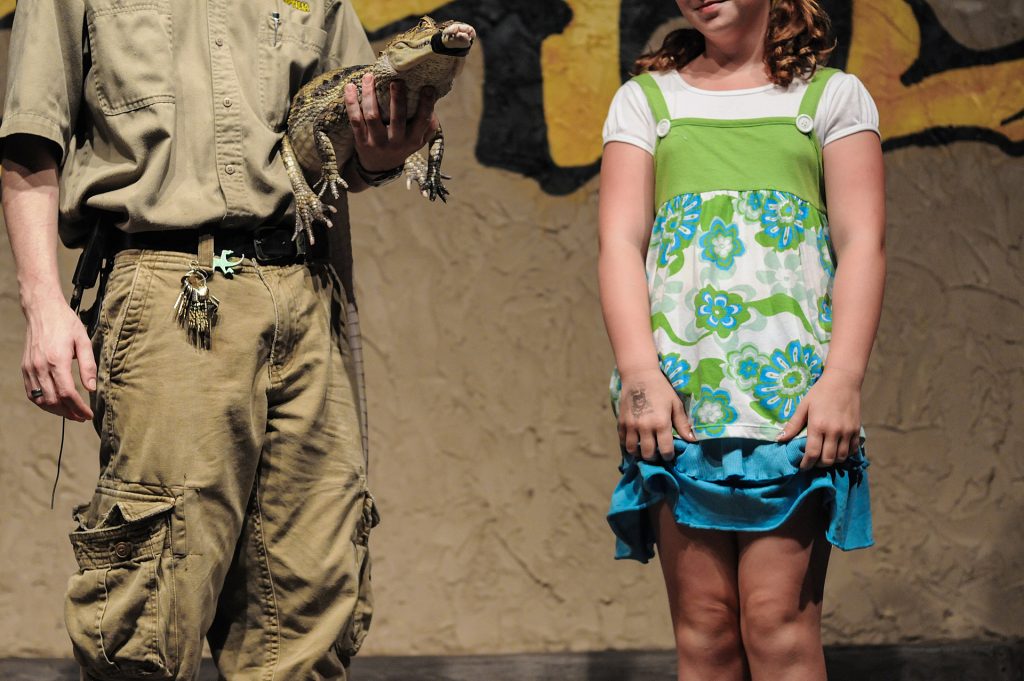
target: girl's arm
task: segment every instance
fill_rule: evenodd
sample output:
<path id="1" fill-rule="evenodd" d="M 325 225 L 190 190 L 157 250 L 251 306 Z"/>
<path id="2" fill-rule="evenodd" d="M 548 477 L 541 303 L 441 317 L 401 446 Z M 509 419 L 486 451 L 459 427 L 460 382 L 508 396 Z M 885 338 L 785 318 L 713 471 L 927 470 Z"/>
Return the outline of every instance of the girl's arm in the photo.
<path id="1" fill-rule="evenodd" d="M 627 451 L 636 455 L 638 443 L 643 458 L 652 460 L 656 451 L 669 460 L 674 454 L 672 427 L 688 441 L 696 441 L 681 401 L 662 371 L 651 328 L 649 297 L 645 271 L 645 258 L 653 215 L 654 168 L 651 155 L 641 148 L 623 142 L 611 142 L 605 146 L 601 172 L 599 211 L 599 278 L 602 309 L 606 326 L 622 381 L 622 395 L 619 412 L 619 437 Z"/>
<path id="2" fill-rule="evenodd" d="M 804 398 L 792 420 L 786 425 L 780 440 L 792 439 L 807 424 L 807 445 L 801 467 L 828 466 L 843 461 L 859 447 L 861 388 L 880 317 L 885 275 L 885 208 L 883 159 L 878 135 L 866 130 L 838 140 L 824 147 L 823 156 L 831 235 L 837 258 L 837 266 L 833 289 L 833 333 L 823 375 Z"/>

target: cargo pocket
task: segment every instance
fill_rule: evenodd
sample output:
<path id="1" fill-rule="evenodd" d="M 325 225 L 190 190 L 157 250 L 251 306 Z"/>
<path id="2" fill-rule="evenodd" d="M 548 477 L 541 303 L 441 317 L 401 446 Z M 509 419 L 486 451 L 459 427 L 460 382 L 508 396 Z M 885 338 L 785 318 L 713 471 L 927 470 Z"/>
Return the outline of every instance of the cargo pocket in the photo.
<path id="1" fill-rule="evenodd" d="M 77 661 L 87 673 L 98 679 L 173 679 L 177 670 L 176 606 L 170 528 L 173 501 L 158 498 L 150 501 L 117 499 L 95 527 L 86 529 L 80 519 L 79 529 L 69 535 L 80 570 L 69 581 L 65 610 L 65 618 Z"/>
<path id="2" fill-rule="evenodd" d="M 373 601 L 371 583 L 371 562 L 368 549 L 369 532 L 380 523 L 380 518 L 372 495 L 367 490 L 363 502 L 362 515 L 353 539 L 353 543 L 358 571 L 357 599 L 349 625 L 343 633 L 337 644 L 338 653 L 343 662 L 347 666 L 351 658 L 357 654 L 369 630 L 373 612 Z"/>

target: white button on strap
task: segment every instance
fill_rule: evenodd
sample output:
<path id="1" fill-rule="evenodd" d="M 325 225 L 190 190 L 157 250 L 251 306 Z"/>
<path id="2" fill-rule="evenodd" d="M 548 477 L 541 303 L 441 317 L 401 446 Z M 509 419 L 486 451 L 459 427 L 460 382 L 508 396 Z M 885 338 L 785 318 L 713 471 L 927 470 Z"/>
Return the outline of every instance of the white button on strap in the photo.
<path id="1" fill-rule="evenodd" d="M 802 114 L 796 117 L 795 123 L 798 130 L 803 133 L 808 134 L 814 129 L 814 123 L 812 117 L 806 114 Z"/>
<path id="2" fill-rule="evenodd" d="M 669 133 L 671 129 L 671 124 L 670 120 L 666 119 L 661 119 L 657 125 L 656 130 L 658 137 L 662 138 L 666 137 Z"/>

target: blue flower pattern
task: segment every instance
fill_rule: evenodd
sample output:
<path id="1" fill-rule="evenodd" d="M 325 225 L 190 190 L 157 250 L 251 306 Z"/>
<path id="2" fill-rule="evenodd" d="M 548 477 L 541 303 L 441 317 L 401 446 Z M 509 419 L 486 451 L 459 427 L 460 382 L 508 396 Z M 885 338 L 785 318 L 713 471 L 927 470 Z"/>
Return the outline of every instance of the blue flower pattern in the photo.
<path id="1" fill-rule="evenodd" d="M 670 354 L 661 356 L 660 363 L 662 371 L 678 394 L 685 394 L 691 377 L 691 368 L 688 362 L 681 358 L 679 354 Z"/>
<path id="2" fill-rule="evenodd" d="M 647 261 L 653 325 L 662 372 L 685 403 L 700 437 L 776 437 L 779 425 L 792 418 L 802 398 L 821 375 L 832 323 L 831 284 L 835 268 L 825 215 L 802 198 L 775 189 L 682 194 L 664 203 L 655 218 Z M 610 388 L 616 408 L 622 389 L 617 374 Z"/>
<path id="3" fill-rule="evenodd" d="M 818 321 L 819 325 L 825 332 L 832 332 L 832 313 L 831 300 L 827 295 L 818 299 Z"/>
<path id="4" fill-rule="evenodd" d="M 750 313 L 746 309 L 740 296 L 732 293 L 717 290 L 710 286 L 697 293 L 696 303 L 697 325 L 717 333 L 723 337 L 729 334 L 750 317 Z"/>
<path id="5" fill-rule="evenodd" d="M 765 201 L 765 192 L 761 191 L 742 191 L 736 199 L 734 205 L 735 211 L 750 221 L 759 221 L 764 211 Z"/>
<path id="6" fill-rule="evenodd" d="M 703 260 L 711 262 L 720 270 L 728 270 L 732 268 L 736 258 L 744 254 L 746 250 L 739 236 L 737 224 L 727 224 L 721 219 L 716 216 L 711 225 L 710 230 L 701 236 L 699 243 L 703 250 L 701 256 Z"/>
<path id="7" fill-rule="evenodd" d="M 716 390 L 702 385 L 699 396 L 691 411 L 693 418 L 693 427 L 696 432 L 711 437 L 717 437 L 724 433 L 726 424 L 734 423 L 738 418 L 738 412 L 733 406 L 728 392 L 724 390 Z"/>
<path id="8" fill-rule="evenodd" d="M 753 393 L 760 407 L 777 422 L 782 423 L 792 418 L 801 399 L 822 374 L 823 368 L 823 360 L 810 345 L 803 345 L 798 341 L 793 341 L 784 349 L 776 349 L 770 356 L 769 363 L 761 368 Z"/>
<path id="9" fill-rule="evenodd" d="M 809 216 L 809 203 L 787 193 L 772 190 L 765 202 L 765 209 L 760 219 L 764 238 L 761 243 L 767 242 L 771 244 L 778 250 L 784 250 L 795 248 L 803 241 L 805 231 L 804 222 Z"/>
<path id="10" fill-rule="evenodd" d="M 685 194 L 674 198 L 664 204 L 658 214 L 652 233 L 651 244 L 658 247 L 658 264 L 662 267 L 667 267 L 676 260 L 683 257 L 683 252 L 696 235 L 699 224 L 702 201 L 700 194 Z"/>
<path id="11" fill-rule="evenodd" d="M 834 276 L 835 272 L 835 268 L 832 251 L 831 241 L 829 233 L 827 229 L 823 228 L 818 232 L 817 244 L 820 264 L 824 271 L 830 278 Z"/>

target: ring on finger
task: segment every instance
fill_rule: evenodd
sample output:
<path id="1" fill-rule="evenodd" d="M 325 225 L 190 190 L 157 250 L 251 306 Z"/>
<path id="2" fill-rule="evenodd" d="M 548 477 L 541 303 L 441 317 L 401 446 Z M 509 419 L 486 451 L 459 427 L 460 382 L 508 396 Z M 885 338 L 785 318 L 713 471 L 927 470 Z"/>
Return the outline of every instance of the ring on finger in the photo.
<path id="1" fill-rule="evenodd" d="M 30 394 L 32 399 L 37 399 L 44 396 L 44 391 L 40 388 L 36 388 L 31 390 Z"/>

